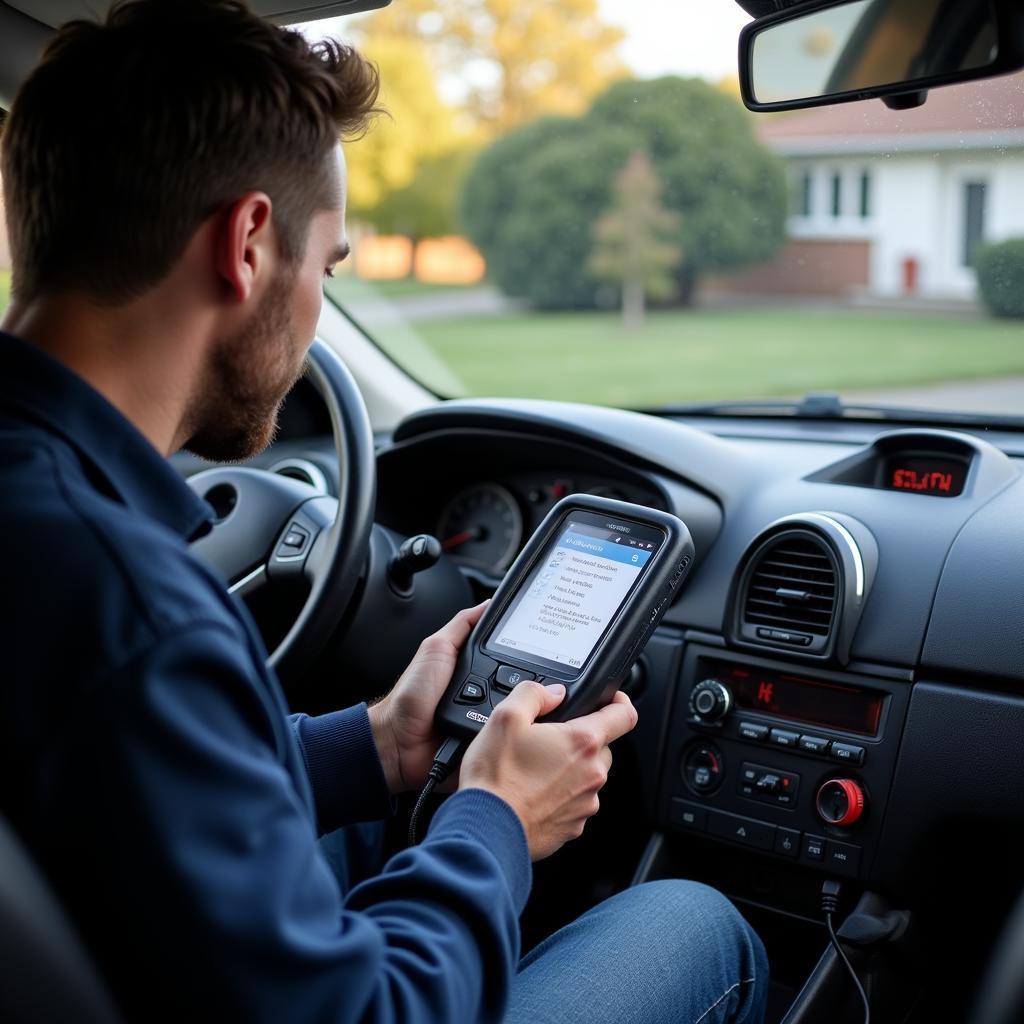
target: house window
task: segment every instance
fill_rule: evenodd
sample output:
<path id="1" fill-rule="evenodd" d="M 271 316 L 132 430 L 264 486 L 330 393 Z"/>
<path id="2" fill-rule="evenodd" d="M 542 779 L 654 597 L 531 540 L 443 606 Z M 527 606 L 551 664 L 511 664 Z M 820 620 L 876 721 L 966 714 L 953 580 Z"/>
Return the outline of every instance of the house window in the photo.
<path id="1" fill-rule="evenodd" d="M 984 237 L 984 226 L 987 186 L 986 182 L 966 182 L 963 187 L 964 191 L 964 211 L 961 261 L 964 266 L 973 267 L 977 247 Z"/>
<path id="2" fill-rule="evenodd" d="M 859 185 L 859 215 L 863 220 L 871 216 L 871 177 L 869 171 L 863 171 L 860 176 Z"/>
<path id="3" fill-rule="evenodd" d="M 841 216 L 842 206 L 842 179 L 840 174 L 837 172 L 832 174 L 831 181 L 831 213 L 833 217 L 837 218 Z"/>
<path id="4" fill-rule="evenodd" d="M 812 214 L 812 175 L 810 170 L 804 170 L 800 176 L 799 183 L 799 195 L 798 210 L 801 216 L 808 217 Z"/>

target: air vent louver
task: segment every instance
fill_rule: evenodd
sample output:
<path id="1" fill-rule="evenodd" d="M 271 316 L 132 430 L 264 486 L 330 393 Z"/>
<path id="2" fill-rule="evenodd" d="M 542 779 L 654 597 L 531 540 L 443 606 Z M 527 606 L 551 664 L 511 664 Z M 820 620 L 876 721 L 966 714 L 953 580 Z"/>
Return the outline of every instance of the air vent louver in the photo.
<path id="1" fill-rule="evenodd" d="M 827 637 L 832 626 L 837 598 L 837 578 L 833 560 L 824 544 L 806 537 L 789 535 L 780 537 L 759 555 L 748 582 L 742 616 L 745 623 L 777 630 L 787 630 Z"/>

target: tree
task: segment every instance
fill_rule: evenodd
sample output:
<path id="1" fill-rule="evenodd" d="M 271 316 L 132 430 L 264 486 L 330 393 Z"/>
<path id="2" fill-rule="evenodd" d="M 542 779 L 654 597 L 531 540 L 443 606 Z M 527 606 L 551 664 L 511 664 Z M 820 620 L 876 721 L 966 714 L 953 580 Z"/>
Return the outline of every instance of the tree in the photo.
<path id="1" fill-rule="evenodd" d="M 500 132 L 548 113 L 582 113 L 590 99 L 625 71 L 617 52 L 625 33 L 600 19 L 597 0 L 406 0 L 377 12 L 363 23 L 367 42 L 377 36 L 410 38 L 426 45 L 439 71 L 457 81 L 465 91 L 464 108 L 480 124 Z"/>
<path id="2" fill-rule="evenodd" d="M 674 241 L 686 256 L 676 273 L 679 301 L 688 303 L 700 273 L 733 269 L 771 258 L 784 241 L 787 191 L 783 162 L 755 138 L 750 117 L 739 104 L 702 80 L 670 77 L 655 80 L 617 82 L 597 98 L 585 117 L 541 120 L 511 133 L 484 149 L 467 178 L 462 207 L 465 229 L 487 258 L 490 277 L 506 292 L 550 309 L 601 305 L 602 285 L 590 269 L 591 227 L 610 205 L 615 173 L 635 150 L 644 150 L 663 186 L 662 205 L 680 216 Z"/>
<path id="3" fill-rule="evenodd" d="M 364 219 L 389 194 L 410 185 L 424 162 L 445 155 L 465 143 L 464 134 L 458 130 L 455 110 L 441 102 L 435 84 L 435 75 L 423 45 L 409 38 L 378 37 L 367 41 L 364 48 L 367 56 L 379 65 L 381 76 L 381 103 L 387 112 L 375 119 L 365 138 L 352 146 L 349 156 L 349 204 L 354 214 Z"/>
<path id="4" fill-rule="evenodd" d="M 674 294 L 676 283 L 671 272 L 683 260 L 680 247 L 668 240 L 678 234 L 679 216 L 660 205 L 661 185 L 645 153 L 636 150 L 616 179 L 612 205 L 593 227 L 594 245 L 589 268 L 596 278 L 613 282 L 621 288 L 623 322 L 628 329 L 642 327 L 646 297 L 665 299 Z"/>

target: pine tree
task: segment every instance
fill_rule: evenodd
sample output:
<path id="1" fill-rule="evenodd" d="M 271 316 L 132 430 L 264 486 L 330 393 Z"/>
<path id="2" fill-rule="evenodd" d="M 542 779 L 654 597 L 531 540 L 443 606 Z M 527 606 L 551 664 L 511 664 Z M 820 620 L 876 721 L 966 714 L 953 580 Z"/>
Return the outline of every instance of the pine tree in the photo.
<path id="1" fill-rule="evenodd" d="M 595 277 L 619 285 L 621 289 L 623 322 L 628 330 L 643 326 L 646 298 L 662 299 L 671 297 L 675 288 L 675 278 L 672 272 L 682 262 L 683 252 L 671 239 L 678 238 L 679 215 L 660 206 L 661 184 L 645 152 L 636 151 L 616 179 L 611 206 L 594 226 L 590 270 Z"/>

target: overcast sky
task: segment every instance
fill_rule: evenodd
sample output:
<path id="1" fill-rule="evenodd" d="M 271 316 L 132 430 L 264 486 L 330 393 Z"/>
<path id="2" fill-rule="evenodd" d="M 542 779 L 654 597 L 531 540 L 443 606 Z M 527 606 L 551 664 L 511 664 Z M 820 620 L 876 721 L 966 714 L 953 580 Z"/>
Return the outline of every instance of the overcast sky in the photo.
<path id="1" fill-rule="evenodd" d="M 628 34 L 623 46 L 623 57 L 634 72 L 642 78 L 668 73 L 703 76 L 715 80 L 737 73 L 736 49 L 740 27 L 750 19 L 734 0 L 600 0 L 600 8 L 606 20 L 625 29 Z"/>
<path id="2" fill-rule="evenodd" d="M 621 54 L 636 75 L 646 78 L 664 74 L 699 75 L 715 81 L 736 73 L 736 48 L 740 28 L 749 18 L 734 0 L 599 0 L 599 7 L 606 20 L 623 28 L 627 33 Z M 334 18 L 303 27 L 309 32 L 345 36 L 347 18 Z"/>

